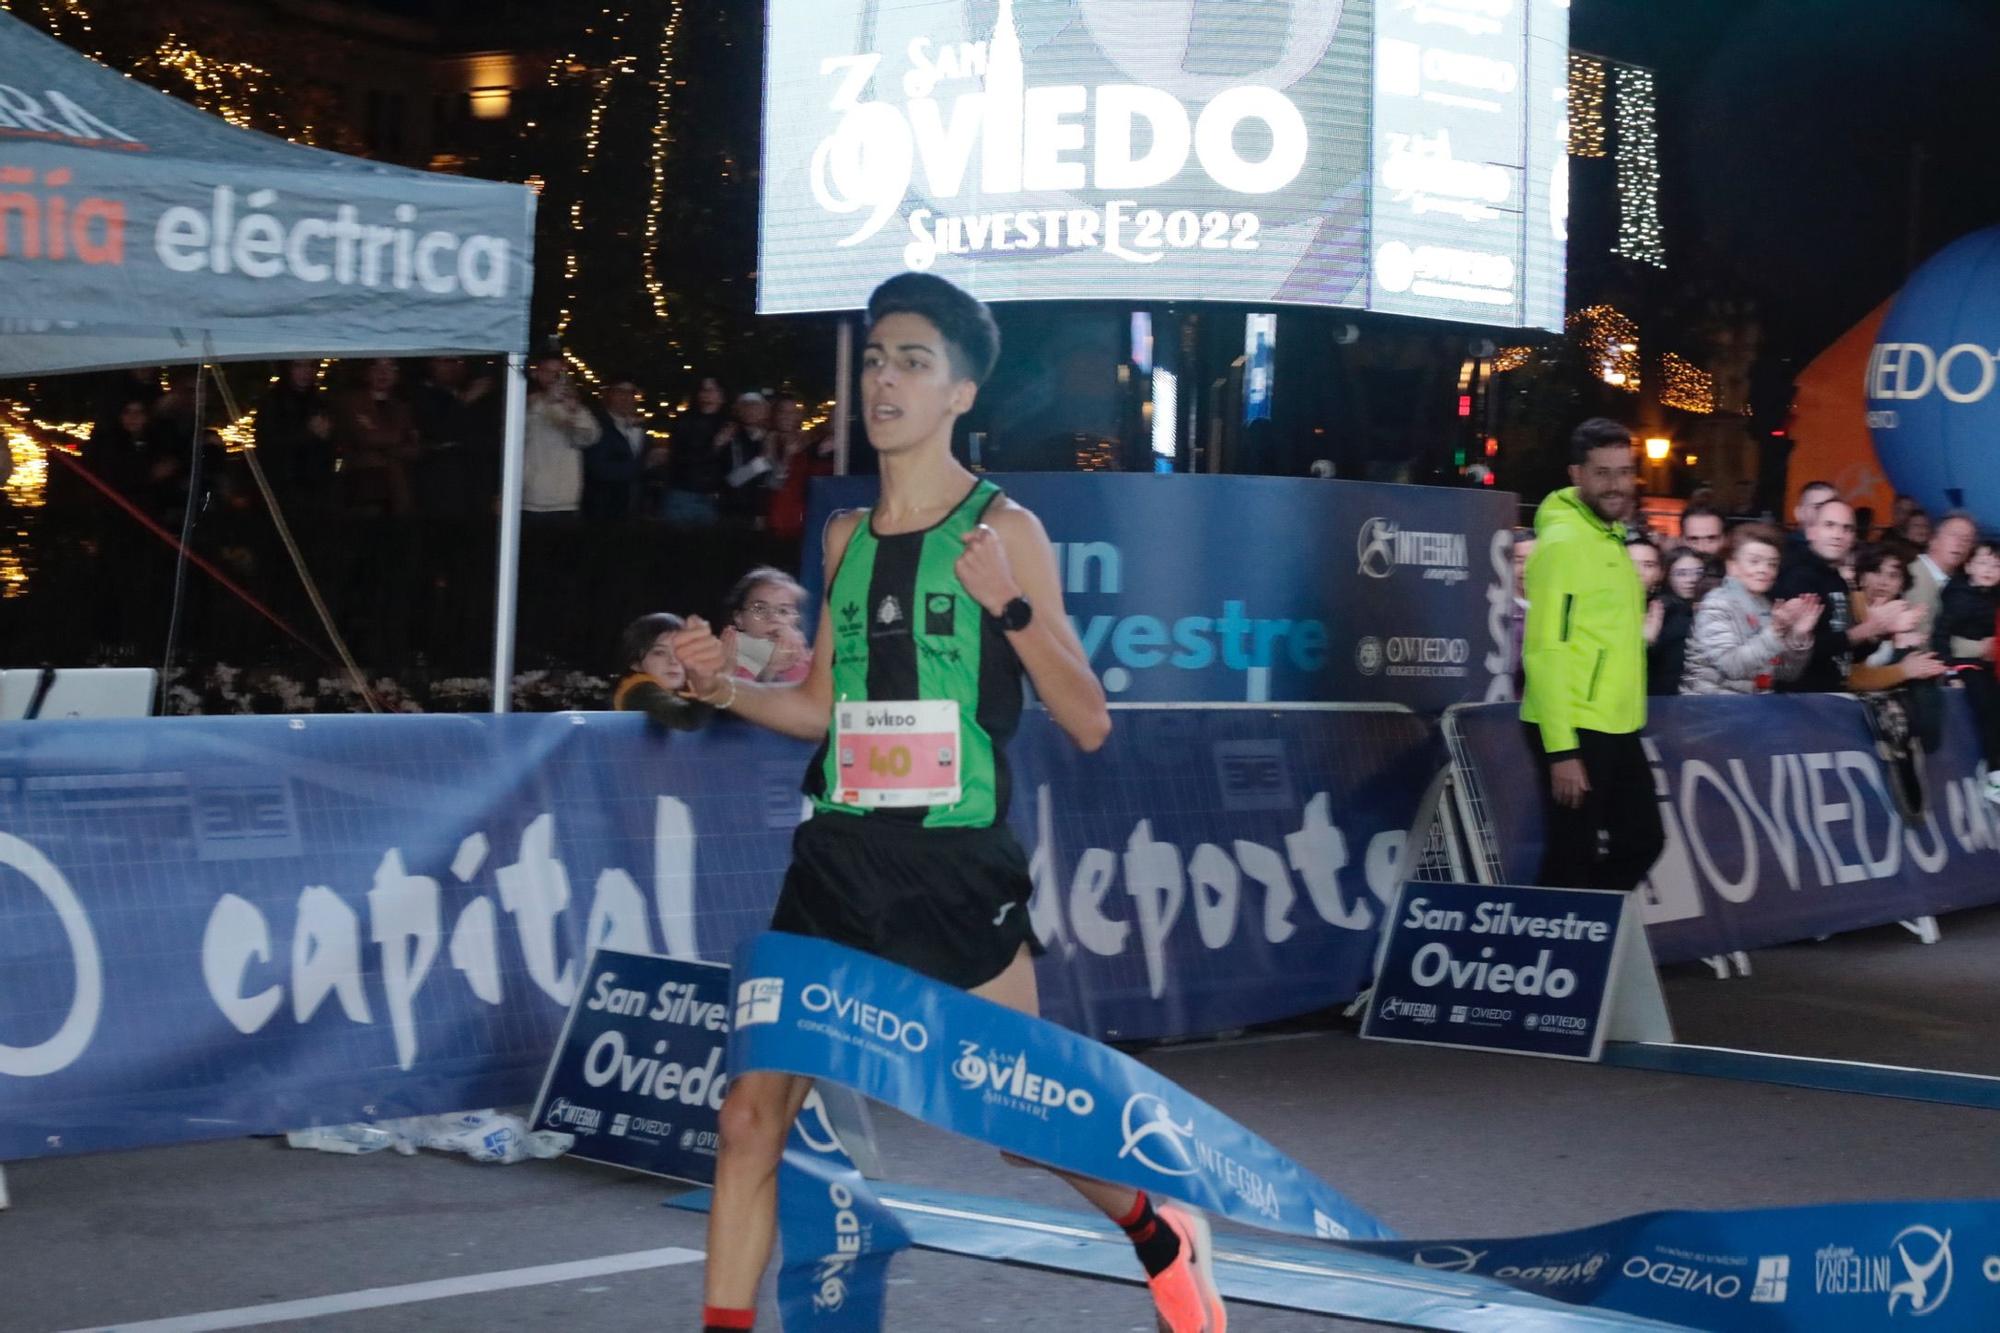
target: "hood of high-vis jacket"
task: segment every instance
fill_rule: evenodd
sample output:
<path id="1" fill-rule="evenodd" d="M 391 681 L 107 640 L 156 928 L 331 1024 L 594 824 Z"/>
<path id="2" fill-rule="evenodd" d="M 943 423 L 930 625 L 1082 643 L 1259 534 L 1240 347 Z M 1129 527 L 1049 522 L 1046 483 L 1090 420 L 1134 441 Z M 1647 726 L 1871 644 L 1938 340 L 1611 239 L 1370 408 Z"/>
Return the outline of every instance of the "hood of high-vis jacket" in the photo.
<path id="1" fill-rule="evenodd" d="M 1621 735 L 1642 729 L 1646 719 L 1644 620 L 1645 592 L 1625 547 L 1623 526 L 1606 522 L 1585 505 L 1573 487 L 1551 493 L 1537 509 L 1536 545 L 1524 571 L 1528 609 L 1523 651 L 1524 686 L 1520 716 L 1539 726 L 1545 750 L 1553 754 L 1576 749 L 1578 728 Z"/>

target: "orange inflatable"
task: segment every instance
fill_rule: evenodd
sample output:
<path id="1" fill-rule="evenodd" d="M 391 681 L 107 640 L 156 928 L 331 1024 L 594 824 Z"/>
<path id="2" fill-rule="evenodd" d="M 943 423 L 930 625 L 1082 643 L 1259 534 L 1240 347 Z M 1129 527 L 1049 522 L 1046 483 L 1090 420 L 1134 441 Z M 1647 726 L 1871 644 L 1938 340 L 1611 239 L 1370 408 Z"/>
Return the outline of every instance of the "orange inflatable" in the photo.
<path id="1" fill-rule="evenodd" d="M 1866 421 L 1865 378 L 1870 354 L 1879 330 L 1894 300 L 1893 295 L 1812 361 L 1797 377 L 1789 431 L 1795 443 L 1788 465 L 1784 520 L 1788 522 L 1801 488 L 1816 479 L 1832 482 L 1851 505 L 1873 507 L 1878 522 L 1888 521 L 1895 492 L 1882 471 Z"/>

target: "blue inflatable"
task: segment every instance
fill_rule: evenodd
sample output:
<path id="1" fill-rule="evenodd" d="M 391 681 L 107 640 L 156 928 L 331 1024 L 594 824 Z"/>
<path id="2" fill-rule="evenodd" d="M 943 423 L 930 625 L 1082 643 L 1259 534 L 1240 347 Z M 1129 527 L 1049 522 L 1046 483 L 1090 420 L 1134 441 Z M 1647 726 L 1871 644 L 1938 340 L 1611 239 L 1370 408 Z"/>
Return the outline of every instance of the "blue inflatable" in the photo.
<path id="1" fill-rule="evenodd" d="M 1870 427 L 1882 467 L 1898 491 L 1915 496 L 1934 516 L 1951 507 L 1971 510 L 1984 530 L 2000 529 L 2000 384 L 2000 226 L 1961 238 L 1914 273 L 1886 318 L 1868 362 L 1865 385 Z"/>

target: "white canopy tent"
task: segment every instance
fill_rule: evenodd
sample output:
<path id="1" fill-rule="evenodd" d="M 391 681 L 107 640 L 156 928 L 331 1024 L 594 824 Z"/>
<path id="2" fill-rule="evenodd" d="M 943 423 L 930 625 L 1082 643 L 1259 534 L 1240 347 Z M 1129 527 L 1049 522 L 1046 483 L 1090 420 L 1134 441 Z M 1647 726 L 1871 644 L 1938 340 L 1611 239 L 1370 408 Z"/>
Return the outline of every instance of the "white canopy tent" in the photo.
<path id="1" fill-rule="evenodd" d="M 535 196 L 523 186 L 433 174 L 352 158 L 238 128 L 117 73 L 0 12 L 0 378 L 131 366 L 315 356 L 505 354 L 508 359 L 494 666 L 494 711 L 507 712 L 513 660 Z"/>

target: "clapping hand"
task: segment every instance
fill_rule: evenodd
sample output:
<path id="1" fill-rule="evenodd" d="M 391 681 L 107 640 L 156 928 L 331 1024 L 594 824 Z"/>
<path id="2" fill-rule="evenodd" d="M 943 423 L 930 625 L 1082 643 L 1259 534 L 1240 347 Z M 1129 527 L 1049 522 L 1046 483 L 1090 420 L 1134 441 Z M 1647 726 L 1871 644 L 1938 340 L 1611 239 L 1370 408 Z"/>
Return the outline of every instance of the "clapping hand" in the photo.
<path id="1" fill-rule="evenodd" d="M 774 640 L 776 646 L 763 674 L 763 680 L 778 680 L 809 656 L 810 648 L 802 633 L 796 627 L 787 625 L 780 628 Z"/>
<path id="2" fill-rule="evenodd" d="M 1823 604 L 1817 595 L 1809 593 L 1774 604 L 1772 611 L 1773 625 L 1783 634 L 1795 637 L 1803 637 L 1811 634 L 1823 610 Z"/>
<path id="3" fill-rule="evenodd" d="M 1925 680 L 1934 679 L 1947 674 L 1950 668 L 1932 651 L 1922 651 L 1909 654 L 1901 660 L 1906 678 L 1912 680 Z"/>

